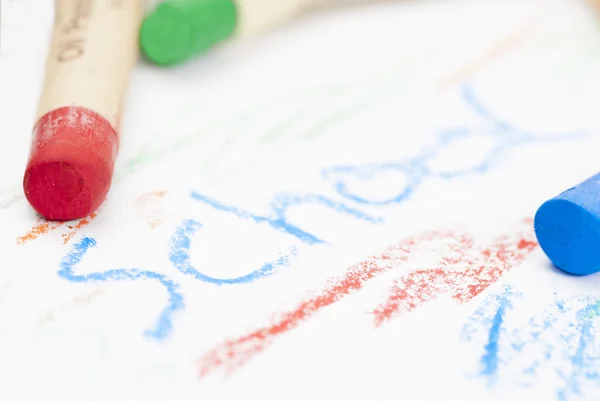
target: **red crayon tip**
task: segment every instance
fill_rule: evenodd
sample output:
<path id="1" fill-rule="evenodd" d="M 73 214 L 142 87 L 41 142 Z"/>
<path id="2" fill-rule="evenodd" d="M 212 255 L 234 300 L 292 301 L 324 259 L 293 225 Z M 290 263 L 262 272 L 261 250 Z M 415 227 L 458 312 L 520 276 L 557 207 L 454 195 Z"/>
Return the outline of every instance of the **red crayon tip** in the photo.
<path id="1" fill-rule="evenodd" d="M 105 199 L 111 185 L 114 164 L 118 149 L 118 137 L 115 130 L 106 119 L 89 109 L 82 107 L 62 107 L 47 113 L 40 118 L 34 128 L 31 150 L 23 182 L 25 195 L 32 207 L 40 214 L 49 220 L 71 220 L 85 217 L 96 211 Z"/>

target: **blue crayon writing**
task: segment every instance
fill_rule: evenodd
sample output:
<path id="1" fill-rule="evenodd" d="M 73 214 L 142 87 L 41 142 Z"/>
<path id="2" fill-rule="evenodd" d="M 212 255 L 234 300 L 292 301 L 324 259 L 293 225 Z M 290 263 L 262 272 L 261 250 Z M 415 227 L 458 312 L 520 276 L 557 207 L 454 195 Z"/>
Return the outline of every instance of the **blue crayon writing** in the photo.
<path id="1" fill-rule="evenodd" d="M 97 246 L 96 240 L 88 237 L 84 237 L 77 243 L 73 247 L 61 260 L 59 267 L 58 275 L 66 280 L 79 283 L 128 281 L 149 280 L 156 280 L 164 286 L 168 293 L 169 298 L 167 305 L 160 313 L 154 327 L 145 331 L 146 336 L 159 340 L 163 340 L 168 337 L 172 330 L 172 318 L 175 312 L 184 308 L 184 299 L 182 294 L 178 292 L 179 286 L 166 276 L 151 271 L 147 271 L 136 269 L 115 269 L 102 272 L 97 272 L 79 275 L 74 272 L 75 267 L 80 263 L 83 257 L 91 247 Z"/>
<path id="2" fill-rule="evenodd" d="M 254 214 L 236 207 L 225 205 L 207 196 L 197 192 L 192 192 L 192 198 L 205 204 L 217 210 L 230 213 L 240 218 L 251 220 L 259 224 L 267 224 L 277 230 L 293 236 L 308 245 L 323 244 L 327 242 L 314 235 L 303 230 L 297 226 L 288 222 L 286 216 L 286 212 L 290 207 L 306 204 L 313 204 L 320 205 L 332 210 L 360 220 L 375 223 L 382 222 L 381 218 L 371 216 L 357 209 L 351 208 L 339 202 L 334 201 L 322 195 L 308 194 L 299 195 L 293 194 L 277 194 L 271 205 L 271 214 L 267 216 L 262 216 Z"/>
<path id="3" fill-rule="evenodd" d="M 470 85 L 464 85 L 462 89 L 462 100 L 475 116 L 483 120 L 487 126 L 481 127 L 460 127 L 443 130 L 437 133 L 435 144 L 421 150 L 421 153 L 406 160 L 391 161 L 357 165 L 344 165 L 329 167 L 322 170 L 322 177 L 330 183 L 334 191 L 343 197 L 359 204 L 377 206 L 384 206 L 401 203 L 406 200 L 414 193 L 415 189 L 429 178 L 437 178 L 447 180 L 453 179 L 469 175 L 485 173 L 498 161 L 502 153 L 515 146 L 535 142 L 550 142 L 577 137 L 578 133 L 564 133 L 541 136 L 518 128 L 496 116 L 484 106 L 482 102 L 477 98 L 473 89 Z M 478 137 L 487 137 L 494 141 L 493 145 L 482 160 L 473 166 L 453 171 L 437 171 L 429 166 L 440 153 L 458 140 Z M 404 178 L 403 183 L 394 195 L 381 199 L 361 195 L 353 191 L 348 182 L 358 180 L 366 182 L 375 180 L 380 174 L 397 173 L 399 177 Z"/>
<path id="4" fill-rule="evenodd" d="M 296 248 L 292 247 L 288 254 L 280 257 L 273 261 L 265 263 L 262 267 L 246 275 L 234 278 L 230 278 L 224 279 L 211 277 L 201 273 L 197 269 L 193 267 L 190 261 L 190 256 L 191 236 L 202 226 L 199 222 L 192 220 L 184 220 L 182 224 L 177 228 L 175 233 L 171 238 L 169 246 L 169 259 L 174 267 L 183 273 L 191 276 L 199 280 L 218 285 L 227 284 L 232 284 L 249 283 L 257 279 L 268 276 L 274 273 L 276 268 L 289 265 L 290 258 L 296 255 Z"/>
<path id="5" fill-rule="evenodd" d="M 505 286 L 504 291 L 499 294 L 493 295 L 497 304 L 496 310 L 490 322 L 489 332 L 487 338 L 487 342 L 484 346 L 484 353 L 481 358 L 481 362 L 482 368 L 481 373 L 490 378 L 490 382 L 494 381 L 499 365 L 499 346 L 500 336 L 504 329 L 503 325 L 506 313 L 513 307 L 511 299 L 515 295 L 509 286 Z"/>
<path id="6" fill-rule="evenodd" d="M 341 165 L 322 169 L 322 177 L 333 186 L 333 191 L 346 202 L 335 200 L 321 194 L 300 194 L 278 193 L 271 199 L 269 212 L 263 215 L 225 204 L 199 192 L 192 192 L 191 198 L 219 212 L 227 213 L 241 219 L 268 226 L 309 246 L 328 244 L 326 239 L 289 221 L 286 213 L 293 207 L 305 205 L 317 205 L 350 218 L 374 224 L 383 222 L 384 218 L 370 214 L 358 208 L 370 205 L 383 206 L 401 203 L 409 199 L 416 189 L 428 179 L 453 179 L 467 175 L 484 173 L 510 148 L 524 143 L 563 140 L 575 136 L 571 134 L 539 136 L 520 129 L 497 117 L 482 105 L 470 85 L 465 85 L 462 92 L 462 100 L 476 116 L 486 123 L 483 127 L 458 127 L 438 132 L 434 144 L 421 150 L 418 155 L 402 160 L 396 160 L 365 164 Z M 168 303 L 161 312 L 154 327 L 146 331 L 147 336 L 161 340 L 167 337 L 172 330 L 172 318 L 175 312 L 184 308 L 183 296 L 179 292 L 179 286 L 169 278 L 159 273 L 135 269 L 120 269 L 77 276 L 73 270 L 90 247 L 96 246 L 95 239 L 83 238 L 61 261 L 59 275 L 72 282 L 90 282 L 156 280 L 164 286 L 169 295 Z M 202 227 L 201 222 L 187 219 L 178 226 L 168 243 L 168 254 L 171 264 L 180 272 L 202 281 L 218 285 L 229 284 L 246 284 L 274 274 L 277 270 L 288 265 L 297 252 L 296 248 L 292 247 L 276 258 L 261 265 L 246 275 L 230 278 L 217 278 L 201 273 L 201 267 L 192 267 L 190 251 L 194 234 Z M 475 137 L 485 137 L 493 139 L 493 146 L 477 164 L 454 171 L 437 171 L 430 166 L 439 154 L 457 141 Z M 495 312 L 481 362 L 482 373 L 488 377 L 494 377 L 501 366 L 500 350 L 506 316 L 511 306 L 507 303 Z M 379 174 L 395 172 L 404 178 L 404 184 L 394 188 L 395 193 L 382 200 L 354 191 L 349 180 L 373 181 Z M 354 207 L 347 205 L 348 199 L 360 206 Z"/>

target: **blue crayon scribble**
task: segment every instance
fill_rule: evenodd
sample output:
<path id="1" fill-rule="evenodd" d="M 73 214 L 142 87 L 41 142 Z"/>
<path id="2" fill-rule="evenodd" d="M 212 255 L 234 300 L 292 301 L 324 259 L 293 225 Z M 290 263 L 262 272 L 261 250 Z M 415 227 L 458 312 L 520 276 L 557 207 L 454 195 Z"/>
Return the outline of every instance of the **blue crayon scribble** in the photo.
<path id="1" fill-rule="evenodd" d="M 531 142 L 545 142 L 570 139 L 578 135 L 571 133 L 564 133 L 542 136 L 523 130 L 496 116 L 477 98 L 471 85 L 463 85 L 461 96 L 462 100 L 476 118 L 483 120 L 483 127 L 455 127 L 439 131 L 433 144 L 422 149 L 418 155 L 401 160 L 352 165 L 338 165 L 321 170 L 322 177 L 333 186 L 334 192 L 346 199 L 363 206 L 370 205 L 383 206 L 400 203 L 409 199 L 417 188 L 428 179 L 436 178 L 448 180 L 464 176 L 485 173 L 500 160 L 503 153 L 513 147 Z M 291 207 L 310 204 L 323 206 L 328 209 L 359 220 L 375 224 L 383 222 L 384 218 L 372 215 L 320 194 L 300 194 L 278 193 L 271 200 L 269 213 L 258 215 L 234 206 L 227 205 L 204 194 L 195 191 L 191 193 L 192 198 L 218 211 L 228 213 L 243 219 L 270 226 L 278 231 L 292 236 L 307 245 L 328 244 L 326 240 L 289 222 L 285 214 Z M 259 278 L 271 275 L 278 267 L 287 265 L 290 253 L 272 262 L 268 262 L 259 269 L 248 275 L 232 279 L 216 279 L 202 274 L 191 266 L 189 253 L 190 235 L 185 229 L 185 223 L 171 239 L 170 258 L 174 266 L 181 271 L 204 281 L 221 284 L 247 283 Z M 441 152 L 460 140 L 483 137 L 493 140 L 493 145 L 478 164 L 450 172 L 446 171 L 436 171 L 429 166 Z M 380 175 L 390 172 L 397 173 L 401 179 L 395 194 L 385 199 L 375 199 L 353 192 L 348 180 L 361 180 L 367 183 Z M 389 186 L 394 186 L 394 180 L 390 180 Z"/>
<path id="2" fill-rule="evenodd" d="M 485 128 L 461 127 L 445 129 L 437 133 L 434 145 L 424 148 L 420 154 L 404 160 L 370 163 L 358 165 L 342 165 L 325 168 L 321 171 L 322 175 L 331 185 L 334 191 L 345 198 L 363 205 L 384 206 L 403 202 L 413 194 L 416 188 L 428 178 L 436 178 L 448 180 L 470 175 L 485 173 L 499 161 L 503 153 L 513 147 L 529 143 L 542 143 L 570 139 L 581 136 L 579 133 L 561 133 L 543 136 L 523 130 L 496 116 L 477 98 L 471 85 L 465 84 L 462 89 L 462 100 L 475 116 L 483 120 L 486 124 Z M 493 145 L 479 164 L 455 171 L 450 172 L 432 170 L 429 165 L 440 153 L 458 140 L 478 137 L 487 137 L 494 141 Z M 357 179 L 367 182 L 373 179 L 379 174 L 395 172 L 403 176 L 405 182 L 392 196 L 382 199 L 375 199 L 360 195 L 352 191 L 347 181 Z"/>
<path id="3" fill-rule="evenodd" d="M 489 378 L 489 385 L 495 382 L 500 363 L 499 355 L 500 339 L 505 330 L 504 321 L 506 315 L 513 307 L 513 299 L 521 296 L 521 294 L 513 291 L 512 287 L 508 286 L 504 286 L 503 291 L 492 294 L 485 299 L 481 306 L 477 309 L 464 327 L 462 335 L 464 340 L 468 341 L 473 339 L 475 332 L 475 324 L 488 328 L 483 354 L 480 359 L 481 368 L 480 373 Z"/>
<path id="4" fill-rule="evenodd" d="M 476 96 L 473 86 L 469 84 L 463 84 L 462 89 L 462 99 L 471 109 L 475 114 L 491 124 L 494 128 L 500 132 L 512 131 L 517 132 L 520 130 L 511 124 L 497 117 L 488 109 L 484 105 Z"/>
<path id="5" fill-rule="evenodd" d="M 74 273 L 74 269 L 80 262 L 89 249 L 97 245 L 96 240 L 88 237 L 84 237 L 79 242 L 74 245 L 72 250 L 65 255 L 60 262 L 58 275 L 68 281 L 81 283 L 98 282 L 133 281 L 142 280 L 156 280 L 164 286 L 168 293 L 169 297 L 167 305 L 161 312 L 153 328 L 146 330 L 144 334 L 149 337 L 159 340 L 165 340 L 172 331 L 172 317 L 176 311 L 183 309 L 184 305 L 183 295 L 178 292 L 179 286 L 166 276 L 151 271 L 147 271 L 136 269 L 117 269 L 80 275 Z"/>
<path id="6" fill-rule="evenodd" d="M 498 298 L 499 305 L 492 319 L 490 330 L 489 329 L 488 341 L 484 348 L 485 352 L 481 359 L 482 367 L 482 371 L 483 375 L 494 376 L 498 368 L 498 344 L 501 330 L 506 309 L 511 306 L 505 294 Z"/>
<path id="7" fill-rule="evenodd" d="M 297 195 L 285 194 L 277 194 L 271 206 L 272 212 L 269 216 L 263 216 L 257 215 L 233 206 L 224 205 L 216 200 L 198 192 L 194 191 L 191 195 L 193 199 L 201 202 L 219 211 L 230 213 L 242 219 L 247 219 L 259 224 L 265 223 L 277 230 L 286 233 L 295 237 L 308 245 L 323 244 L 327 242 L 314 235 L 303 230 L 295 225 L 288 222 L 285 214 L 289 207 L 307 204 L 313 204 L 320 205 L 337 212 L 361 220 L 373 223 L 379 223 L 383 219 L 371 216 L 357 209 L 351 208 L 339 202 L 334 201 L 322 195 L 310 194 Z"/>
<path id="8" fill-rule="evenodd" d="M 393 162 L 368 164 L 357 166 L 352 165 L 346 166 L 338 166 L 326 169 L 322 172 L 325 179 L 332 182 L 334 190 L 341 196 L 360 204 L 386 206 L 390 204 L 399 203 L 407 199 L 429 174 L 424 165 L 423 157 L 417 157 L 406 161 L 397 163 Z M 406 182 L 402 188 L 392 197 L 384 200 L 373 200 L 354 193 L 349 189 L 349 185 L 341 178 L 345 175 L 365 181 L 373 179 L 379 174 L 383 174 L 389 172 L 399 173 L 405 178 Z"/>
<path id="9" fill-rule="evenodd" d="M 594 383 L 600 388 L 598 381 L 600 374 L 600 355 L 596 346 L 595 335 L 598 324 L 598 306 L 600 303 L 596 301 L 592 304 L 586 306 L 577 312 L 577 319 L 571 326 L 577 334 L 579 339 L 574 335 L 577 346 L 574 354 L 569 358 L 571 362 L 571 370 L 561 371 L 560 375 L 564 378 L 565 384 L 564 388 L 559 389 L 557 394 L 560 401 L 565 401 L 569 399 L 571 394 L 582 395 L 582 385 L 587 381 Z"/>
<path id="10" fill-rule="evenodd" d="M 592 397 L 600 398 L 600 350 L 595 339 L 600 325 L 600 303 L 598 297 L 586 296 L 558 299 L 556 295 L 553 304 L 540 315 L 529 318 L 525 324 L 520 324 L 515 327 L 507 327 L 506 317 L 514 310 L 511 299 L 501 294 L 491 294 L 463 327 L 463 340 L 472 344 L 482 340 L 481 334 L 487 333 L 487 341 L 481 345 L 481 376 L 486 378 L 491 388 L 497 385 L 506 386 L 511 379 L 513 384 L 526 388 L 537 386 L 553 388 L 558 401 Z M 554 380 L 547 380 L 553 374 Z"/>
<path id="11" fill-rule="evenodd" d="M 218 285 L 227 284 L 232 284 L 249 283 L 260 278 L 268 276 L 274 273 L 276 268 L 286 266 L 290 264 L 290 258 L 296 256 L 297 252 L 295 247 L 292 247 L 288 254 L 284 255 L 273 261 L 265 263 L 262 267 L 246 275 L 234 278 L 223 279 L 211 277 L 201 273 L 191 265 L 190 256 L 191 236 L 202 226 L 199 222 L 192 220 L 184 220 L 182 224 L 177 228 L 169 243 L 169 259 L 175 268 L 187 275 L 190 275 L 196 279 Z"/>

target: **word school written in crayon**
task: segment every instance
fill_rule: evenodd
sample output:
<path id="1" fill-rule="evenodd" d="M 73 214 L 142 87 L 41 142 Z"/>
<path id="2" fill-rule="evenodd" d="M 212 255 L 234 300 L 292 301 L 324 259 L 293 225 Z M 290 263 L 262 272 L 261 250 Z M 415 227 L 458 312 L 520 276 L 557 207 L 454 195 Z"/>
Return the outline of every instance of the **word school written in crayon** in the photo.
<path id="1" fill-rule="evenodd" d="M 408 159 L 369 164 L 335 166 L 324 169 L 321 174 L 341 200 L 336 200 L 321 194 L 277 194 L 273 197 L 270 214 L 259 215 L 235 206 L 225 204 L 209 196 L 196 191 L 191 192 L 191 198 L 221 216 L 228 215 L 261 226 L 266 226 L 291 238 L 296 244 L 282 251 L 268 261 L 239 277 L 221 278 L 212 277 L 201 272 L 201 266 L 192 266 L 190 251 L 194 235 L 204 227 L 201 221 L 186 219 L 179 224 L 169 242 L 168 253 L 171 264 L 178 271 L 203 282 L 218 285 L 246 284 L 271 275 L 283 267 L 288 266 L 304 246 L 327 245 L 327 240 L 313 232 L 309 232 L 289 220 L 286 214 L 292 207 L 303 205 L 317 205 L 346 217 L 373 224 L 381 223 L 385 219 L 360 210 L 365 205 L 387 206 L 400 204 L 405 201 L 428 179 L 448 180 L 468 175 L 485 173 L 499 161 L 502 154 L 511 148 L 527 143 L 563 140 L 573 137 L 572 133 L 540 136 L 520 129 L 494 116 L 477 98 L 472 87 L 466 84 L 461 90 L 461 99 L 477 118 L 486 122 L 485 128 L 460 127 L 439 132 L 434 146 L 426 148 L 418 155 Z M 100 282 L 154 280 L 162 285 L 169 295 L 167 304 L 160 312 L 153 326 L 146 330 L 146 335 L 157 340 L 166 340 L 173 331 L 175 314 L 185 308 L 185 298 L 175 280 L 165 275 L 142 269 L 118 269 L 94 273 L 77 274 L 77 266 L 91 248 L 103 246 L 92 238 L 84 237 L 61 259 L 59 271 L 59 276 L 72 282 Z M 493 145 L 477 165 L 453 171 L 437 171 L 429 167 L 440 153 L 459 140 L 476 139 L 483 136 L 492 140 Z M 357 179 L 364 181 L 376 180 L 380 175 L 386 175 L 391 171 L 403 175 L 405 184 L 390 197 L 374 199 L 354 189 L 349 183 Z M 383 317 L 393 305 L 388 305 L 388 309 L 383 308 L 380 313 Z"/>
<path id="2" fill-rule="evenodd" d="M 194 234 L 202 228 L 202 222 L 190 219 L 181 222 L 170 239 L 168 249 L 170 262 L 179 272 L 204 282 L 219 285 L 247 284 L 270 275 L 289 264 L 299 251 L 299 247 L 327 244 L 325 239 L 314 233 L 303 230 L 300 226 L 289 221 L 285 214 L 290 208 L 306 204 L 318 205 L 345 216 L 374 224 L 381 223 L 383 218 L 368 214 L 360 209 L 363 205 L 376 205 L 382 207 L 404 202 L 428 179 L 437 178 L 447 180 L 471 174 L 483 174 L 498 161 L 502 153 L 513 147 L 526 143 L 560 140 L 571 137 L 571 133 L 549 136 L 542 136 L 522 130 L 494 116 L 477 98 L 472 87 L 466 84 L 460 92 L 464 103 L 478 118 L 486 122 L 486 129 L 461 127 L 440 132 L 435 145 L 423 150 L 421 154 L 406 160 L 393 161 L 371 164 L 337 166 L 323 169 L 323 177 L 343 201 L 338 201 L 321 194 L 276 194 L 271 204 L 271 214 L 259 215 L 237 207 L 225 204 L 209 196 L 195 191 L 191 193 L 192 199 L 217 212 L 270 228 L 293 238 L 298 243 L 243 276 L 226 278 L 215 278 L 202 273 L 200 267 L 192 265 L 190 251 Z M 120 269 L 82 275 L 76 274 L 76 267 L 90 248 L 103 246 L 94 239 L 86 237 L 76 243 L 60 263 L 59 273 L 62 278 L 74 282 L 96 282 L 154 280 L 160 283 L 169 295 L 168 302 L 159 315 L 154 326 L 145 331 L 147 336 L 159 340 L 165 340 L 173 330 L 173 320 L 176 313 L 184 308 L 185 300 L 176 282 L 167 276 L 142 269 Z M 429 167 L 439 153 L 457 141 L 482 136 L 489 137 L 495 143 L 478 165 L 450 172 L 435 171 Z M 396 194 L 384 199 L 373 199 L 353 189 L 349 182 L 358 178 L 363 181 L 376 180 L 380 174 L 388 174 L 391 170 L 406 177 L 404 187 L 398 189 Z"/>

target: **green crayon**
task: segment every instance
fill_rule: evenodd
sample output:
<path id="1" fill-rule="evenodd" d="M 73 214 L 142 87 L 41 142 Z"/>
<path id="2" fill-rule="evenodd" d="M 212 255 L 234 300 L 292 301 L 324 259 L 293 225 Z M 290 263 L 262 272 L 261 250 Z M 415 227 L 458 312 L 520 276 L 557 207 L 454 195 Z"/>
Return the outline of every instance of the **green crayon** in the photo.
<path id="1" fill-rule="evenodd" d="M 181 63 L 193 56 L 207 50 L 232 35 L 235 29 L 237 18 L 237 12 L 236 7 L 232 0 L 169 0 L 160 4 L 150 13 L 146 16 L 140 30 L 140 48 L 144 55 L 152 62 L 159 65 L 171 65 Z"/>
<path id="2" fill-rule="evenodd" d="M 234 37 L 256 34 L 292 19 L 309 8 L 333 3 L 348 4 L 358 2 L 356 0 L 165 0 L 147 15 L 140 28 L 140 48 L 147 59 L 156 64 L 165 66 L 180 64 L 191 58 L 207 51 L 224 40 Z"/>

